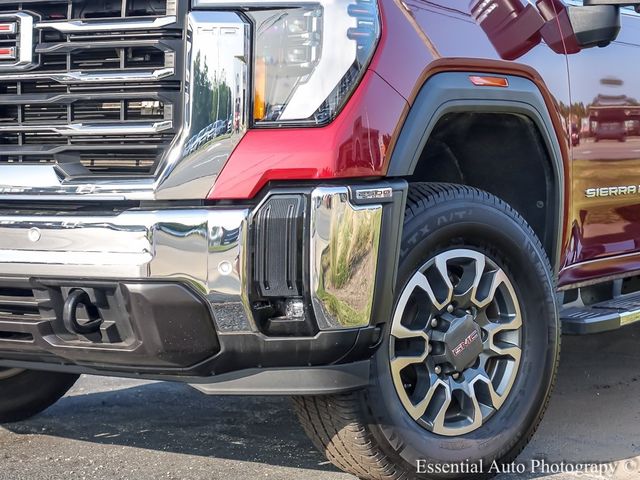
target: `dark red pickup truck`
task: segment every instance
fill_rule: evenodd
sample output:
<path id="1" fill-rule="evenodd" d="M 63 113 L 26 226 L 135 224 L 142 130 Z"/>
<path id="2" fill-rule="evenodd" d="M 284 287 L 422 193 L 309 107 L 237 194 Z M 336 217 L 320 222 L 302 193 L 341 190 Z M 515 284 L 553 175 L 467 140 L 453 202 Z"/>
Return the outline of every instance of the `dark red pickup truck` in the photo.
<path id="1" fill-rule="evenodd" d="M 588 335 L 640 321 L 640 16 L 627 0 L 473 0 L 119 0 L 14 0 L 0 2 L 0 422 L 12 422 L 34 415 L 60 398 L 83 373 L 181 381 L 209 394 L 290 394 L 307 433 L 337 467 L 365 479 L 451 478 L 446 466 L 511 463 L 533 434 L 545 409 L 555 380 L 561 332 Z"/>

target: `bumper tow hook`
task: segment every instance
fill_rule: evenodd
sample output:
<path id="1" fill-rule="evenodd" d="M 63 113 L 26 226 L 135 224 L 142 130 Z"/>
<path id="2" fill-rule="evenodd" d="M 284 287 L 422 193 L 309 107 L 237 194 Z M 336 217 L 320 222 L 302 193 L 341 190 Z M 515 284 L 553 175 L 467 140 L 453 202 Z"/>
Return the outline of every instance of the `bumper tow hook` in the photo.
<path id="1" fill-rule="evenodd" d="M 78 334 L 89 334 L 98 332 L 103 321 L 98 311 L 97 307 L 93 304 L 89 295 L 85 290 L 78 289 L 71 291 L 64 304 L 63 311 L 63 321 L 65 326 L 70 332 Z M 80 323 L 78 320 L 78 311 L 83 306 L 90 320 Z"/>

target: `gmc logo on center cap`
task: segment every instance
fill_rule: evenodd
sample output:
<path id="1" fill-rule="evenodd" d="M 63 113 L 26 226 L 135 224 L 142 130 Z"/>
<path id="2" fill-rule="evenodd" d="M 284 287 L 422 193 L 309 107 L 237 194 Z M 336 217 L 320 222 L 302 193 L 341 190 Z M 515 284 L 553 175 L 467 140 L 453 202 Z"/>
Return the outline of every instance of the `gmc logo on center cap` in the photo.
<path id="1" fill-rule="evenodd" d="M 0 71 L 24 70 L 34 66 L 34 26 L 35 20 L 34 16 L 26 12 L 17 12 L 13 14 L 6 14 L 0 15 Z"/>
<path id="2" fill-rule="evenodd" d="M 453 349 L 453 353 L 456 357 L 458 356 L 469 346 L 478 338 L 478 332 L 475 330 L 467 337 Z"/>

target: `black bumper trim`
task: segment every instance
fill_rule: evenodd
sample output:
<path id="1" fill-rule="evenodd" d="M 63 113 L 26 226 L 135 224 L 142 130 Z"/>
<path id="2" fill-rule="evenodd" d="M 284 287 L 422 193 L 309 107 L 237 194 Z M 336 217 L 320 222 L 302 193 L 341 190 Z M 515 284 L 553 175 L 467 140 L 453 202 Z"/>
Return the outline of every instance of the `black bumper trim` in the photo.
<path id="1" fill-rule="evenodd" d="M 196 389 L 208 395 L 327 395 L 347 392 L 365 388 L 369 385 L 370 361 L 366 360 L 349 364 L 299 368 L 248 369 L 216 376 L 211 382 L 190 384 Z"/>
<path id="2" fill-rule="evenodd" d="M 143 380 L 174 381 L 188 384 L 207 395 L 325 395 L 346 393 L 368 387 L 370 380 L 370 360 L 362 360 L 357 362 L 337 365 L 300 367 L 262 368 L 244 369 L 210 377 L 192 377 L 151 374 L 138 375 L 122 372 L 110 372 L 109 376 L 125 378 L 137 378 Z M 49 363 L 0 360 L 0 367 L 31 369 L 35 370 L 104 376 L 106 372 L 86 367 Z"/>
<path id="3" fill-rule="evenodd" d="M 37 303 L 41 315 L 29 321 L 18 315 L 7 318 L 0 317 L 0 365 L 39 370 L 173 380 L 189 383 L 214 381 L 217 377 L 237 371 L 328 366 L 353 363 L 371 358 L 381 330 L 377 327 L 323 331 L 311 336 L 270 337 L 258 332 L 217 333 L 213 319 L 202 298 L 184 285 L 161 282 L 77 282 L 66 281 L 61 284 L 53 280 L 33 280 L 22 285 L 38 288 L 37 302 L 29 297 L 29 303 Z M 102 321 L 99 331 L 87 334 L 69 332 L 63 321 L 62 308 L 68 292 L 80 287 L 86 291 Z M 28 340 L 17 334 L 29 334 Z"/>

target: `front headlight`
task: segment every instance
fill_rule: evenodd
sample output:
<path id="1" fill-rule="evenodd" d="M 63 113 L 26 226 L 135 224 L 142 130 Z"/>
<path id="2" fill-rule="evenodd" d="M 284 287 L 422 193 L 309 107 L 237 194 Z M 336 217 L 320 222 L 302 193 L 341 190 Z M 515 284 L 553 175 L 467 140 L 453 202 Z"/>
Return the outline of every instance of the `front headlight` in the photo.
<path id="1" fill-rule="evenodd" d="M 259 126 L 302 125 L 320 125 L 328 123 L 336 116 L 360 80 L 372 56 L 379 37 L 380 25 L 376 0 L 321 0 L 314 3 L 303 1 L 300 6 L 272 9 L 250 10 L 246 13 L 254 24 L 254 122 Z"/>

